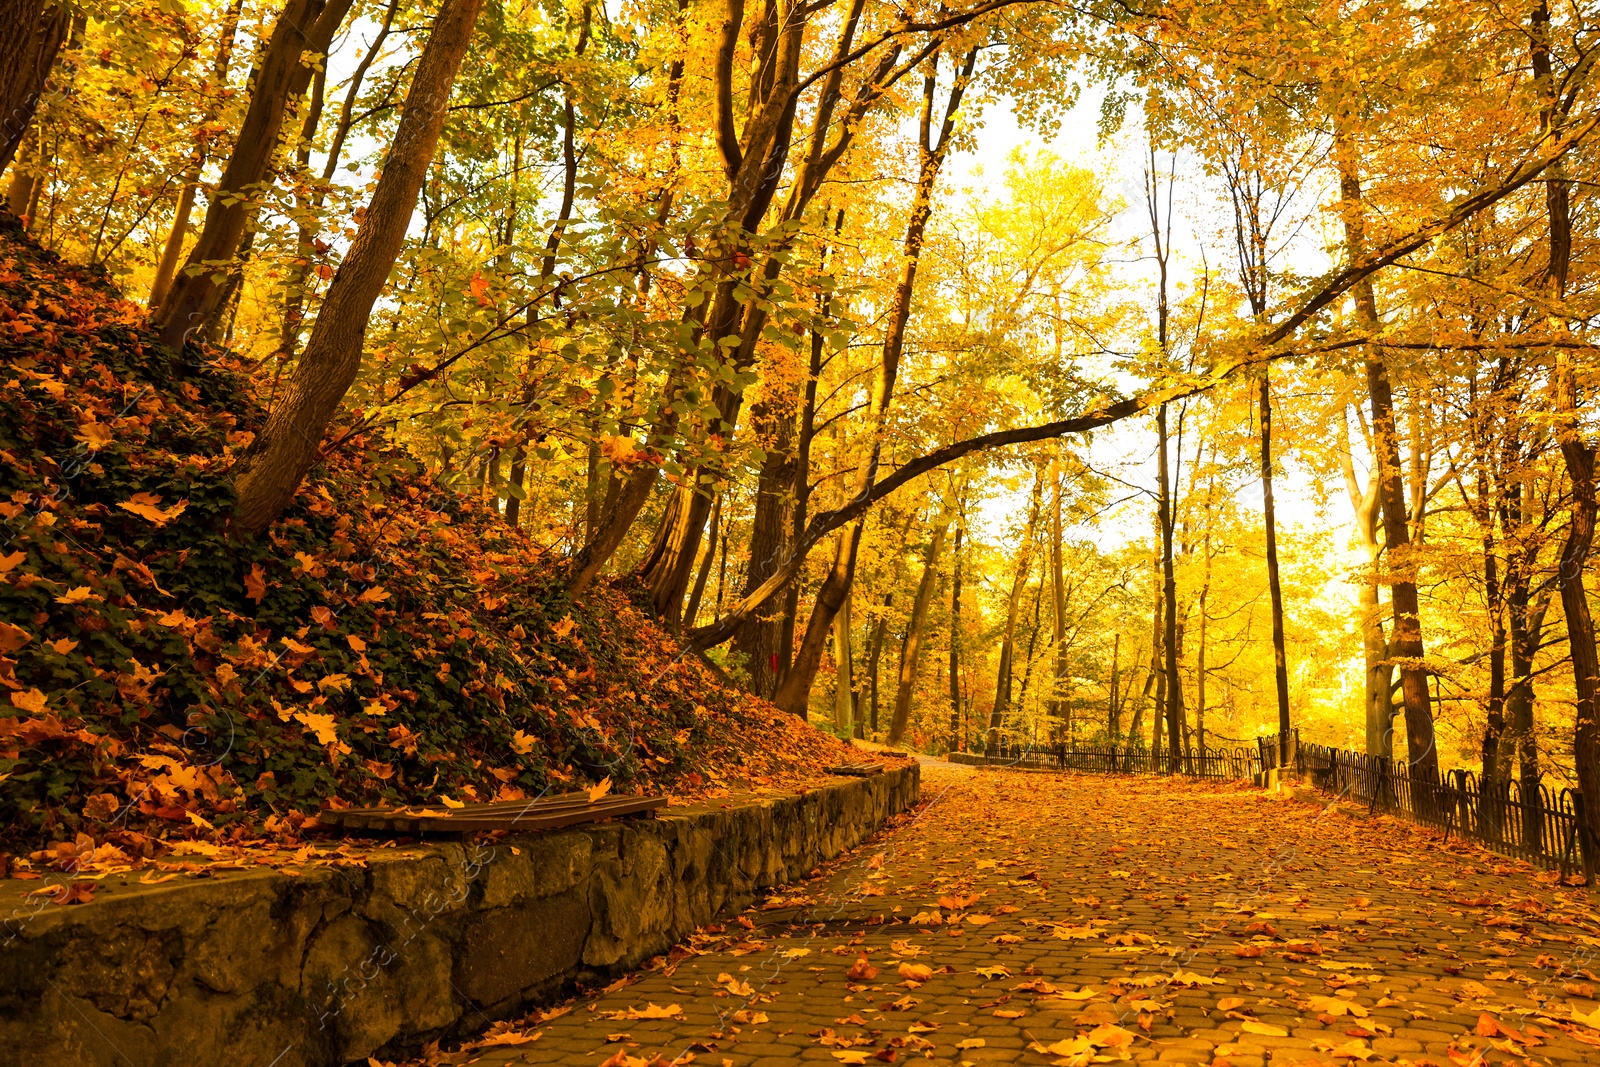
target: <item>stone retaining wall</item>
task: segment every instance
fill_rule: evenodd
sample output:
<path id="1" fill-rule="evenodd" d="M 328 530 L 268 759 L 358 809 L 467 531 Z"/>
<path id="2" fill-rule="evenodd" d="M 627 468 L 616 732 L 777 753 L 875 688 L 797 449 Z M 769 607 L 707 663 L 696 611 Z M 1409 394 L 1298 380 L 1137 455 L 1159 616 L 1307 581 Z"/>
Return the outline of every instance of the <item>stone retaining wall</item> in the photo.
<path id="1" fill-rule="evenodd" d="M 628 970 L 686 938 L 697 926 L 751 903 L 761 890 L 791 881 L 870 836 L 885 820 L 917 803 L 920 769 L 913 763 L 867 779 L 834 779 L 794 795 L 738 799 L 669 810 L 657 819 L 618 822 L 479 845 L 448 844 L 369 858 L 365 866 L 309 867 L 299 876 L 258 869 L 153 885 L 102 883 L 92 904 L 15 909 L 0 941 L 0 1064 L 165 1067 L 320 1067 L 412 1052 L 433 1038 L 468 1031 L 559 997 L 578 981 L 599 981 Z M 10 909 L 30 883 L 1 882 Z"/>

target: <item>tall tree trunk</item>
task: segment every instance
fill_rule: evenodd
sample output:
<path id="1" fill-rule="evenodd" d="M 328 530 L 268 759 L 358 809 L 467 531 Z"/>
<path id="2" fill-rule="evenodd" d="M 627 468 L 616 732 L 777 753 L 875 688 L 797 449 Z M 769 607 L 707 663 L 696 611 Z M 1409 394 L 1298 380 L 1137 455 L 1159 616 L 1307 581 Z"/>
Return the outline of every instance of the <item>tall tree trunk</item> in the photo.
<path id="1" fill-rule="evenodd" d="M 960 644 L 962 575 L 961 570 L 961 544 L 964 532 L 963 525 L 958 522 L 952 550 L 952 591 L 949 647 L 950 751 L 960 751 L 962 732 L 961 727 L 962 709 L 961 705 L 959 648 Z"/>
<path id="2" fill-rule="evenodd" d="M 926 229 L 932 210 L 932 193 L 950 144 L 961 99 L 975 63 L 976 49 L 968 53 L 950 94 L 936 141 L 933 135 L 933 109 L 937 69 L 931 66 L 924 80 L 924 95 L 919 137 L 919 175 L 904 236 L 902 270 L 892 298 L 878 373 L 872 392 L 869 416 L 873 425 L 867 461 L 860 466 L 854 496 L 868 491 L 875 482 L 888 426 L 888 414 L 895 387 L 914 297 L 916 277 Z M 855 523 L 852 536 L 840 541 L 841 552 L 815 603 L 796 661 L 778 692 L 775 703 L 797 714 L 806 704 L 819 657 L 813 649 L 819 646 L 831 619 L 853 582 L 855 559 L 861 536 L 861 522 Z"/>
<path id="3" fill-rule="evenodd" d="M 752 410 L 752 426 L 766 453 L 757 482 L 743 595 L 748 595 L 775 573 L 790 543 L 791 515 L 794 503 L 793 490 L 796 462 L 793 414 L 764 401 Z M 748 659 L 752 691 L 767 697 L 774 691 L 777 668 L 775 658 L 779 621 L 763 610 L 735 635 L 732 647 Z"/>
<path id="4" fill-rule="evenodd" d="M 209 202 L 202 229 L 169 293 L 151 317 L 162 341 L 177 352 L 188 338 L 208 330 L 222 309 L 228 277 L 234 271 L 236 255 L 261 201 L 260 185 L 269 177 L 289 103 L 304 93 L 314 72 L 301 61 L 305 53 L 325 54 L 353 0 L 287 0 L 262 52 L 253 81 L 248 108 L 240 126 L 233 153 Z M 409 221 L 411 205 L 407 204 L 406 217 Z M 367 315 L 361 314 L 363 330 Z"/>
<path id="5" fill-rule="evenodd" d="M 11 180 L 7 188 L 7 208 L 11 214 L 21 221 L 25 229 L 31 229 L 33 224 L 32 215 L 40 192 L 44 184 L 43 175 L 47 158 L 45 137 L 39 132 L 24 141 L 17 153 L 11 173 Z"/>
<path id="6" fill-rule="evenodd" d="M 1052 494 L 1051 566 L 1054 667 L 1049 705 L 1052 740 L 1059 734 L 1067 738 L 1072 736 L 1071 708 L 1062 698 L 1068 675 L 1069 666 L 1066 639 L 1066 599 L 1063 566 L 1062 517 L 1062 473 L 1058 457 L 1052 460 Z"/>
<path id="7" fill-rule="evenodd" d="M 1260 430 L 1260 466 L 1263 492 L 1267 566 L 1271 601 L 1272 629 L 1279 736 L 1279 766 L 1288 767 L 1291 723 L 1284 629 L 1283 602 L 1278 560 L 1271 446 L 1271 427 L 1270 372 L 1264 368 L 1258 391 Z"/>
<path id="8" fill-rule="evenodd" d="M 688 625 L 693 626 L 697 618 L 718 544 L 719 528 L 724 495 L 719 493 L 713 505 L 707 540 L 700 562 L 685 614 Z"/>
<path id="9" fill-rule="evenodd" d="M 759 438 L 771 437 L 758 481 L 750 544 L 750 558 L 742 596 L 748 596 L 775 574 L 794 546 L 805 524 L 809 489 L 810 446 L 814 435 L 818 380 L 824 368 L 826 347 L 823 329 L 817 324 L 810 332 L 810 359 L 797 421 L 781 409 L 781 405 L 762 402 L 752 410 L 752 423 Z M 763 613 L 769 607 L 764 604 L 734 636 L 733 649 L 746 655 L 750 663 L 752 690 L 771 699 L 787 670 L 792 650 L 798 588 L 792 582 L 775 617 Z M 833 316 L 832 294 L 818 300 L 819 318 L 826 322 Z M 818 257 L 817 274 L 825 276 L 831 245 L 825 245 Z M 836 238 L 844 220 L 844 210 L 835 211 L 831 227 Z"/>
<path id="10" fill-rule="evenodd" d="M 1162 630 L 1163 667 L 1165 675 L 1164 716 L 1169 756 L 1175 768 L 1180 752 L 1180 735 L 1184 716 L 1183 697 L 1179 667 L 1177 605 L 1174 557 L 1175 501 L 1174 478 L 1169 471 L 1169 440 L 1166 404 L 1161 404 L 1157 416 L 1158 440 L 1159 513 L 1161 540 L 1161 570 L 1164 611 Z"/>
<path id="11" fill-rule="evenodd" d="M 155 312 L 167 296 L 180 259 L 200 181 L 209 152 L 207 128 L 215 124 L 224 96 L 243 0 L 234 0 L 225 15 L 213 65 L 210 83 L 206 88 L 207 103 L 199 124 L 201 135 L 192 153 L 183 178 L 173 216 L 147 299 L 147 308 Z"/>
<path id="12" fill-rule="evenodd" d="M 1438 778 L 1438 763 L 1416 581 L 1416 564 L 1411 551 L 1410 530 L 1390 379 L 1381 351 L 1373 344 L 1363 350 L 1374 441 L 1374 461 L 1381 469 L 1379 492 L 1383 522 L 1388 572 L 1392 575 L 1393 655 L 1399 660 L 1407 735 L 1408 761 L 1413 776 L 1429 782 Z M 1345 130 L 1336 130 L 1335 153 L 1341 179 L 1341 203 L 1347 255 L 1353 265 L 1365 258 L 1364 216 L 1356 150 Z M 1356 311 L 1360 324 L 1374 336 L 1380 329 L 1374 291 L 1368 279 L 1355 286 Z"/>
<path id="13" fill-rule="evenodd" d="M 891 746 L 897 746 L 904 737 L 914 692 L 915 682 L 924 635 L 926 616 L 936 583 L 939 557 L 951 520 L 948 514 L 932 533 L 924 556 L 924 565 L 907 624 L 907 633 L 899 676 L 895 705 L 887 742 Z"/>
<path id="14" fill-rule="evenodd" d="M 1507 753 L 1505 712 L 1507 643 L 1505 584 L 1501 571 L 1495 521 L 1497 509 L 1490 493 L 1498 493 L 1487 470 L 1488 431 L 1474 433 L 1478 470 L 1476 502 L 1471 509 L 1479 522 L 1485 601 L 1490 631 L 1489 664 L 1490 669 L 1489 688 L 1485 705 L 1486 717 L 1481 750 L 1480 781 L 1483 793 L 1497 801 L 1503 796 L 1511 762 Z M 1489 817 L 1498 818 L 1499 808 L 1488 808 Z"/>
<path id="15" fill-rule="evenodd" d="M 1208 475 L 1206 502 L 1206 525 L 1202 539 L 1203 576 L 1198 598 L 1199 623 L 1196 682 L 1197 687 L 1196 704 L 1195 749 L 1202 759 L 1206 753 L 1205 718 L 1207 707 L 1207 652 L 1209 609 L 1208 605 L 1212 571 L 1211 515 L 1214 479 Z"/>
<path id="16" fill-rule="evenodd" d="M 0 114 L 5 116 L 0 128 L 0 173 L 10 165 L 30 127 L 60 49 L 66 38 L 69 22 L 68 6 L 41 0 L 6 0 L 0 16 Z"/>
<path id="17" fill-rule="evenodd" d="M 1354 466 L 1346 409 L 1341 412 L 1340 431 L 1340 461 L 1353 516 L 1355 531 L 1367 557 L 1359 593 L 1360 630 L 1365 662 L 1364 716 L 1367 754 L 1387 759 L 1392 757 L 1393 683 L 1393 666 L 1389 656 L 1379 597 L 1380 578 L 1379 567 L 1382 545 L 1379 536 L 1381 513 L 1380 491 L 1382 478 L 1381 467 L 1375 463 L 1364 488 L 1359 484 Z"/>
<path id="18" fill-rule="evenodd" d="M 1028 517 L 1018 551 L 1011 591 L 1008 600 L 1006 623 L 1004 628 L 997 677 L 996 694 L 990 717 L 987 739 L 987 749 L 992 750 L 999 746 L 1001 731 L 1011 700 L 1015 633 L 1022 593 L 1025 588 L 1031 568 L 1033 548 L 1042 495 L 1042 471 L 1036 471 Z"/>
<path id="19" fill-rule="evenodd" d="M 356 237 L 330 285 L 312 334 L 281 402 L 273 409 L 235 485 L 239 495 L 234 517 L 235 528 L 244 536 L 258 536 L 291 503 L 300 483 L 317 460 L 324 434 L 360 368 L 367 321 L 402 247 L 415 203 L 439 140 L 454 80 L 472 34 L 482 0 L 444 0 L 421 56 L 382 173 Z"/>
<path id="20" fill-rule="evenodd" d="M 1114 746 L 1118 741 L 1120 736 L 1120 704 L 1119 699 L 1120 675 L 1120 633 L 1113 633 L 1113 650 L 1107 709 L 1107 732 Z"/>
<path id="21" fill-rule="evenodd" d="M 1168 673 L 1165 668 L 1164 651 L 1167 645 L 1164 626 L 1166 597 L 1159 555 L 1151 561 L 1156 594 L 1152 618 L 1151 653 L 1149 669 L 1144 683 L 1143 694 L 1147 699 L 1154 695 L 1152 725 L 1151 749 L 1152 756 L 1159 756 L 1163 746 L 1163 733 L 1165 728 Z"/>
<path id="22" fill-rule="evenodd" d="M 834 707 L 834 723 L 836 731 L 842 735 L 851 733 L 854 719 L 853 696 L 853 665 L 851 631 L 850 594 L 846 591 L 844 599 L 833 619 L 833 627 L 836 668 Z"/>
<path id="23" fill-rule="evenodd" d="M 746 231 L 756 231 L 771 204 L 788 156 L 795 115 L 802 38 L 811 9 L 793 3 L 767 4 L 749 34 L 754 57 L 744 134 L 738 133 L 733 112 L 734 55 L 745 16 L 745 0 L 733 0 L 719 29 L 713 80 L 716 111 L 716 140 L 728 182 L 728 216 Z M 710 259 L 718 281 L 705 315 L 703 336 L 715 346 L 737 336 L 732 364 L 746 370 L 753 362 L 768 312 L 761 297 L 776 283 L 784 264 L 778 254 L 769 255 L 757 277 L 749 280 L 757 298 L 740 300 L 741 280 L 729 266 L 743 256 L 743 249 L 714 249 Z M 705 508 L 692 491 L 692 482 L 676 490 L 680 505 L 666 511 L 640 575 L 659 617 L 674 618 L 681 599 L 687 558 L 692 556 L 704 526 Z M 842 23 L 834 71 L 824 85 L 816 122 L 781 217 L 787 222 L 801 217 L 820 184 L 820 174 L 831 168 L 837 157 L 823 151 L 837 97 L 837 78 L 845 67 L 863 5 L 857 0 Z M 718 414 L 705 431 L 733 438 L 743 395 L 719 384 L 712 391 Z M 871 80 L 851 110 L 853 114 L 863 98 L 870 102 L 880 91 Z M 844 144 L 854 135 L 854 122 L 842 136 Z"/>
<path id="24" fill-rule="evenodd" d="M 1509 728 L 1505 746 L 1507 760 L 1516 755 L 1527 840 L 1537 840 L 1542 817 L 1541 811 L 1534 802 L 1538 798 L 1542 773 L 1534 724 L 1535 695 L 1533 677 L 1534 659 L 1543 629 L 1543 618 L 1550 602 L 1548 597 L 1531 606 L 1528 575 L 1514 572 L 1508 593 L 1509 639 L 1512 681 L 1507 696 L 1507 714 Z"/>
<path id="25" fill-rule="evenodd" d="M 1584 572 L 1592 550 L 1600 503 L 1596 483 L 1596 449 L 1582 434 L 1576 375 L 1569 350 L 1556 349 L 1553 388 L 1554 425 L 1572 492 L 1567 534 L 1559 559 L 1559 585 L 1574 679 L 1574 764 L 1579 787 L 1585 798 L 1585 861 L 1600 853 L 1600 653 L 1584 581 Z M 1548 168 L 1545 181 L 1548 224 L 1548 263 L 1545 282 L 1551 310 L 1547 328 L 1558 338 L 1569 333 L 1567 321 L 1561 314 L 1570 267 L 1572 228 L 1568 180 L 1560 160 Z M 1536 83 L 1542 95 L 1541 126 L 1546 136 L 1553 136 L 1559 99 L 1553 82 L 1549 9 L 1545 0 L 1540 0 L 1532 13 L 1532 64 Z"/>
<path id="26" fill-rule="evenodd" d="M 1043 575 L 1035 588 L 1035 596 L 1033 608 L 1033 621 L 1029 633 L 1029 638 L 1024 660 L 1021 685 L 1015 705 L 1021 712 L 1026 710 L 1026 697 L 1031 678 L 1042 615 L 1043 594 L 1045 583 Z M 1037 716 L 1035 722 L 1033 741 L 1037 742 Z"/>
<path id="27" fill-rule="evenodd" d="M 1506 767 L 1504 776 L 1510 778 L 1510 762 L 1515 758 L 1524 801 L 1537 797 L 1541 771 L 1534 726 L 1535 691 L 1533 677 L 1534 662 L 1543 630 L 1544 619 L 1550 600 L 1548 594 L 1533 604 L 1531 582 L 1540 547 L 1537 540 L 1525 541 L 1508 560 L 1505 594 L 1511 679 L 1506 696 L 1507 731 L 1502 740 L 1500 756 Z M 1527 501 L 1532 498 L 1518 447 L 1503 463 L 1507 485 L 1500 498 L 1502 530 L 1511 531 L 1524 529 Z M 1536 839 L 1539 814 L 1530 804 L 1524 807 L 1529 829 Z"/>
<path id="28" fill-rule="evenodd" d="M 289 360 L 296 354 L 305 316 L 304 309 L 313 274 L 311 261 L 316 252 L 318 234 L 321 228 L 320 212 L 325 201 L 326 192 L 336 173 L 354 117 L 354 106 L 371 65 L 380 54 L 390 32 L 399 0 L 389 0 L 377 33 L 349 78 L 339 115 L 334 126 L 319 184 L 307 196 L 298 222 L 296 263 L 287 284 L 287 292 L 281 317 L 279 347 L 280 359 Z M 318 71 L 315 89 L 316 104 L 305 125 L 298 163 L 302 174 L 309 164 L 311 137 L 315 132 L 322 108 L 326 67 Z M 159 304 L 152 289 L 151 308 Z M 520 486 L 519 471 L 513 470 L 513 478 Z M 175 222 L 174 233 L 181 235 Z"/>
<path id="29" fill-rule="evenodd" d="M 892 607 L 894 592 L 886 593 L 878 617 L 874 623 L 869 645 L 868 662 L 868 672 L 870 691 L 870 725 L 874 738 L 878 735 L 880 718 L 880 668 L 882 651 L 886 641 L 888 626 L 888 611 Z"/>

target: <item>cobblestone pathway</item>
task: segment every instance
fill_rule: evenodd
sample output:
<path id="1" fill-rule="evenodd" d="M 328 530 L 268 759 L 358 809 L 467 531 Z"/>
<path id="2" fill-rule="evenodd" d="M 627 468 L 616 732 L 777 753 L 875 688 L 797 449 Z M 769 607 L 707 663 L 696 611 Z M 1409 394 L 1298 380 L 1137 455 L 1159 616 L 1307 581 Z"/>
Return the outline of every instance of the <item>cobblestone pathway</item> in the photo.
<path id="1" fill-rule="evenodd" d="M 1258 1067 L 1307 1063 L 1600 1063 L 1600 1014 L 1594 990 L 1600 930 L 1589 895 L 1524 866 L 1399 823 L 1233 787 L 1170 781 L 927 768 L 921 810 L 776 901 L 701 933 L 692 948 L 626 985 L 574 1002 L 532 1026 L 540 1036 L 528 1044 L 475 1051 L 476 1062 L 639 1065 L 677 1062 L 762 1067 L 802 1063 L 1079 1064 L 1125 1060 Z"/>

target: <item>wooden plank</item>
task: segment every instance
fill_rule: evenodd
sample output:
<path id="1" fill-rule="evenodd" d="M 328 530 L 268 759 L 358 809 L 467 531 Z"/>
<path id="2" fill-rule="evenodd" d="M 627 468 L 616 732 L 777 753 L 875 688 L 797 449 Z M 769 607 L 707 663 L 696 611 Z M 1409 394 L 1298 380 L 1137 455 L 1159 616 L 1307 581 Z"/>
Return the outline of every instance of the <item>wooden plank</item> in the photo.
<path id="1" fill-rule="evenodd" d="M 440 805 L 407 805 L 363 808 L 331 809 L 326 814 L 348 816 L 380 815 L 385 816 L 405 812 L 421 812 L 446 814 L 452 811 L 471 810 L 478 812 L 522 811 L 534 807 L 588 807 L 592 805 L 603 805 L 616 798 L 609 797 L 590 803 L 585 793 L 570 793 L 520 800 L 470 804 L 458 809 Z"/>
<path id="2" fill-rule="evenodd" d="M 465 833 L 493 830 L 532 831 L 557 828 L 610 818 L 651 812 L 666 805 L 665 796 L 627 796 L 607 797 L 591 802 L 584 792 L 554 797 L 467 805 L 462 808 L 395 808 L 331 809 L 318 816 L 323 822 L 353 831 L 400 833 L 446 832 Z"/>
<path id="3" fill-rule="evenodd" d="M 828 772 L 836 775 L 866 777 L 882 773 L 884 764 L 874 762 L 835 765 L 827 768 Z"/>

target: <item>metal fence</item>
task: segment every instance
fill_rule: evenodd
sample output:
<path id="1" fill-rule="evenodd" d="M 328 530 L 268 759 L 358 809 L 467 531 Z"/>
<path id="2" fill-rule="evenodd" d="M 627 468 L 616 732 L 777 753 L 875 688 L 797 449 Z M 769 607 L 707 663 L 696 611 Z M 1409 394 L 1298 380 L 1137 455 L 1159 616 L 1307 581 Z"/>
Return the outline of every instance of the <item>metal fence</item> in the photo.
<path id="1" fill-rule="evenodd" d="M 1059 743 L 1052 745 L 1001 744 L 983 754 L 983 765 L 1057 769 L 1089 773 L 1152 774 L 1180 775 L 1200 779 L 1225 780 L 1250 778 L 1260 772 L 1262 767 L 1260 753 L 1249 748 L 1209 749 L 1203 754 L 1198 753 L 1173 755 L 1165 751 L 1154 752 L 1143 748 L 1120 746 L 1085 747 Z"/>
<path id="2" fill-rule="evenodd" d="M 1365 802 L 1370 811 L 1396 815 L 1475 842 L 1504 855 L 1532 862 L 1564 874 L 1582 873 L 1587 883 L 1592 883 L 1600 865 L 1600 849 L 1586 828 L 1584 798 L 1580 792 L 1566 787 L 1556 791 L 1541 783 L 1515 781 L 1491 783 L 1487 791 L 1473 772 L 1455 769 L 1445 777 L 1425 777 L 1400 761 L 1314 744 L 1296 742 L 1292 745 L 1290 767 L 1323 792 Z M 1278 742 L 1276 737 L 1260 740 L 1264 767 L 1277 767 Z"/>
<path id="3" fill-rule="evenodd" d="M 1486 791 L 1473 772 L 1456 769 L 1443 778 L 1415 774 L 1405 762 L 1300 741 L 1295 730 L 1284 747 L 1278 735 L 1260 738 L 1254 747 L 1208 749 L 1202 754 L 1172 754 L 1134 747 L 1003 743 L 980 755 L 952 752 L 951 759 L 986 765 L 1115 774 L 1165 774 L 1215 780 L 1247 779 L 1285 768 L 1326 793 L 1364 802 L 1372 813 L 1392 814 L 1475 842 L 1504 855 L 1533 862 L 1566 875 L 1581 873 L 1588 885 L 1600 874 L 1600 844 L 1587 829 L 1583 794 L 1569 787 L 1554 791 L 1543 783 L 1514 781 L 1494 784 Z"/>

